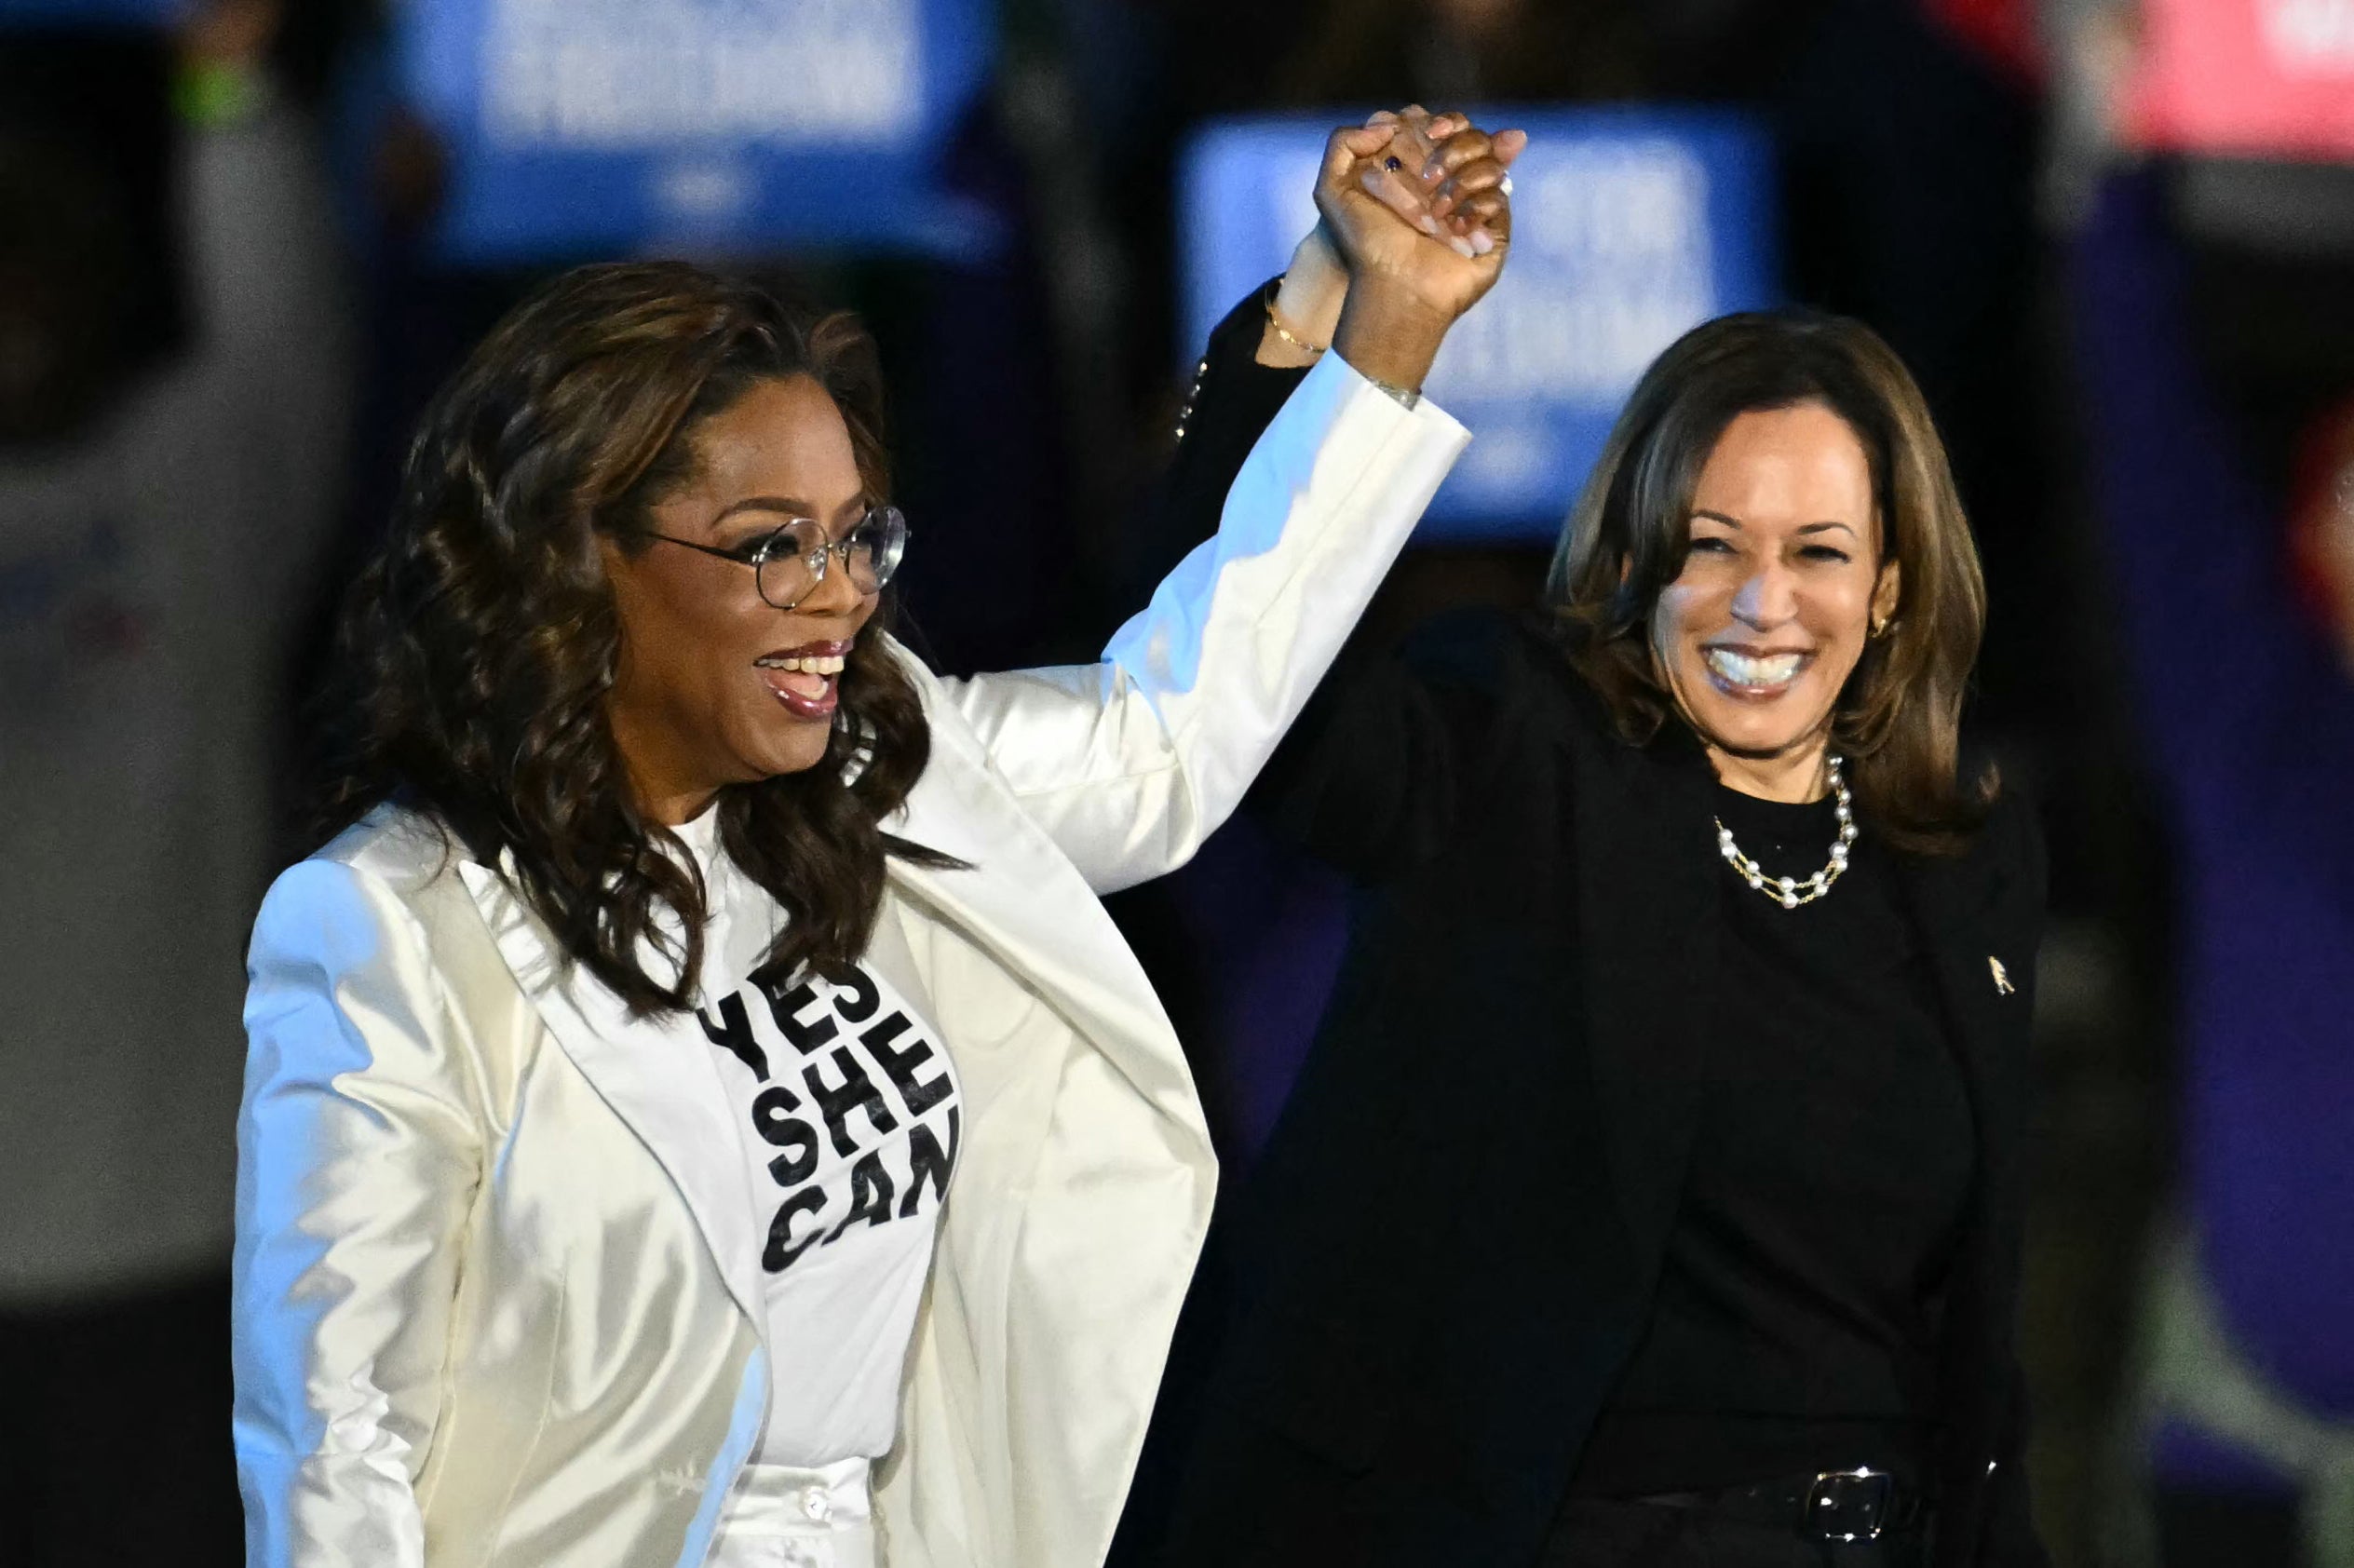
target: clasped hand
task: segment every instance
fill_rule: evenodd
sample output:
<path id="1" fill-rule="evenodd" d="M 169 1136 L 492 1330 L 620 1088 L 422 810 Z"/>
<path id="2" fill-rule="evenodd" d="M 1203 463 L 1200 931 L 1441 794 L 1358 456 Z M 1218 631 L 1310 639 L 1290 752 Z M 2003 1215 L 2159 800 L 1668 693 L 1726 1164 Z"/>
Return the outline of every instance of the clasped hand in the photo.
<path id="1" fill-rule="evenodd" d="M 1508 167 L 1526 145 L 1525 132 L 1484 132 L 1457 113 L 1433 115 L 1412 104 L 1402 111 L 1376 113 L 1363 127 L 1338 128 L 1329 137 L 1315 192 L 1320 222 L 1297 249 L 1273 308 L 1294 344 L 1270 331 L 1259 357 L 1269 363 L 1300 362 L 1297 342 L 1330 344 L 1361 373 L 1397 386 L 1417 389 L 1447 330 L 1495 285 L 1508 253 L 1512 226 Z"/>

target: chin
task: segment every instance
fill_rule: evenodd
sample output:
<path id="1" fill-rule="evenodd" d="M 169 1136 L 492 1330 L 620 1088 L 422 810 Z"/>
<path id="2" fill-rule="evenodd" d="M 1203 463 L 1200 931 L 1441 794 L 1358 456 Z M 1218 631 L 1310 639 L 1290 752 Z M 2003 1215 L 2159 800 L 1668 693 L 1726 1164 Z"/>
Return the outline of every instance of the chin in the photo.
<path id="1" fill-rule="evenodd" d="M 768 754 L 769 764 L 764 771 L 764 777 L 773 777 L 807 772 L 822 764 L 826 752 L 826 737 L 821 736 L 810 743 L 772 749 Z"/>
<path id="2" fill-rule="evenodd" d="M 1797 690 L 1766 702 L 1730 698 L 1705 685 L 1685 695 L 1684 707 L 1709 742 L 1726 751 L 1757 756 L 1775 756 L 1806 746 L 1823 734 L 1830 716 L 1829 705 L 1813 701 L 1813 694 Z"/>
<path id="3" fill-rule="evenodd" d="M 744 741 L 734 750 L 744 781 L 758 781 L 807 771 L 823 763 L 832 734 L 831 724 L 809 724 L 772 719 L 760 724 L 756 733 L 739 737 Z"/>
<path id="4" fill-rule="evenodd" d="M 1726 723 L 1713 721 L 1704 712 L 1698 716 L 1704 727 L 1704 738 L 1722 750 L 1740 756 L 1775 757 L 1801 748 L 1817 733 L 1814 725 L 1776 725 L 1769 729 L 1753 723 Z"/>

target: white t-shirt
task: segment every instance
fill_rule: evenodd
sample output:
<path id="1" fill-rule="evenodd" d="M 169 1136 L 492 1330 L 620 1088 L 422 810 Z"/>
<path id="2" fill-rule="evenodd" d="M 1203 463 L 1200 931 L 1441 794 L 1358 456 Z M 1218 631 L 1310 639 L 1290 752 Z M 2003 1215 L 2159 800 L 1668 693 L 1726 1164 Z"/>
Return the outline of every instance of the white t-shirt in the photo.
<path id="1" fill-rule="evenodd" d="M 754 1464 L 815 1468 L 851 1457 L 881 1458 L 895 1441 L 901 1379 L 962 1134 L 962 1105 L 954 1069 L 930 1023 L 872 964 L 860 964 L 846 983 L 755 971 L 731 986 L 708 967 L 699 1021 L 714 1052 L 734 1132 L 752 1170 L 773 1372 L 770 1416 Z M 712 811 L 679 831 L 706 869 L 714 862 L 717 814 Z M 745 946 L 740 930 L 710 944 L 716 960 Z"/>

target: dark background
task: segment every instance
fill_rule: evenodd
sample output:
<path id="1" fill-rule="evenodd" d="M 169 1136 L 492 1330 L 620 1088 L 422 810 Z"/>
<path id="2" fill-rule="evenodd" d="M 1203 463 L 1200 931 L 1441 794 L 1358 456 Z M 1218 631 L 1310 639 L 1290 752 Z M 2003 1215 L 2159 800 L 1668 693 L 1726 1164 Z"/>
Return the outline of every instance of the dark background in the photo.
<path id="1" fill-rule="evenodd" d="M 2124 158 L 2103 135 L 2087 5 L 1908 0 L 1003 0 L 999 69 L 944 155 L 948 181 L 1003 217 L 1013 243 L 980 265 L 844 254 L 773 256 L 754 267 L 781 289 L 861 310 L 882 344 L 891 387 L 900 498 L 918 532 L 901 581 L 917 643 L 951 671 L 1087 658 L 1141 598 L 1157 553 L 1131 524 L 1169 449 L 1179 393 L 1172 165 L 1187 128 L 1212 114 L 1316 107 L 1350 120 L 1396 103 L 1696 101 L 1746 107 L 1772 130 L 1782 173 L 1781 273 L 1789 296 L 1869 321 L 1914 368 L 1946 436 L 1985 558 L 1994 609 L 1970 727 L 2042 804 L 2053 849 L 2052 919 L 2042 965 L 2034 1207 L 2023 1335 L 2037 1414 L 2033 1458 L 2043 1532 L 2063 1565 L 2122 1560 L 2115 1518 L 2140 1265 L 2169 1204 L 2179 1092 L 2171 1015 L 2172 846 L 2157 795 L 2088 480 L 2093 437 L 2074 384 L 2063 253 L 2091 188 Z M 442 170 L 431 133 L 377 95 L 386 19 L 367 0 L 309 0 L 297 7 L 216 5 L 253 24 L 247 51 L 312 128 L 339 237 L 352 404 L 347 452 L 277 663 L 271 749 L 277 865 L 308 848 L 302 807 L 325 731 L 315 702 L 334 600 L 385 517 L 393 468 L 424 399 L 536 273 L 465 273 L 436 264 L 426 238 Z M 88 199 L 41 202 L 39 184 L 0 184 L 0 291 L 78 326 L 71 369 L 17 405 L 0 437 L 0 472 L 72 444 L 194 341 L 173 169 L 191 125 L 172 108 L 186 53 L 176 39 L 0 30 L 0 128 L 52 148 Z M 2328 242 L 2283 247 L 2265 223 L 2215 215 L 2183 196 L 2202 177 L 2239 181 L 2253 165 L 2160 165 L 2194 285 L 2196 351 L 2264 494 L 2286 517 L 2302 431 L 2354 381 L 2354 250 Z M 1253 887 L 1264 853 L 1246 824 L 1223 834 L 1195 869 L 1113 901 L 1178 1020 L 1229 1161 L 1246 1167 L 1311 1017 L 1236 1019 L 1225 978 L 1330 962 L 1329 888 Z M 177 1455 L 159 1456 L 133 1422 L 65 1422 L 41 1413 L 135 1409 L 154 1373 L 111 1368 L 125 1301 L 186 1331 L 187 1358 L 220 1357 L 217 1270 L 163 1279 L 108 1277 L 0 1304 L 0 1431 L 50 1453 L 56 1473 L 109 1474 L 126 1442 L 186 1471 L 209 1496 L 227 1486 L 225 1377 L 198 1370 Z M 1373 613 L 1373 637 L 1451 602 L 1529 601 L 1549 547 L 1421 551 Z M 0 1485 L 0 1562 L 45 1562 L 61 1536 L 36 1521 L 73 1505 L 61 1489 Z M 2311 166 L 2256 206 L 2284 223 L 2349 210 L 2348 169 Z M 173 1559 L 188 1564 L 234 1560 L 232 1499 L 174 1524 Z M 0 998 L 7 1071 L 35 1070 Z M 0 870 L 0 899 L 40 900 Z M 115 1166 L 90 1181 L 147 1180 Z"/>

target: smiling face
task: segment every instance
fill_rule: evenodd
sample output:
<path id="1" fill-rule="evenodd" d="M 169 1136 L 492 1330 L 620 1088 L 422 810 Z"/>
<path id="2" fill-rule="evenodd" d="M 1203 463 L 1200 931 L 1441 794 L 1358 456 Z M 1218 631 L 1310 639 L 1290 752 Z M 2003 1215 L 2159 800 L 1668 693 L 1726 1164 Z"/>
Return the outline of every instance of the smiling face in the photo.
<path id="1" fill-rule="evenodd" d="M 876 596 L 861 594 L 839 563 L 790 612 L 763 601 L 752 567 L 662 540 L 629 548 L 608 539 L 602 548 L 622 630 L 619 668 L 607 701 L 608 720 L 643 810 L 666 824 L 687 820 L 723 787 L 809 769 L 824 757 L 831 735 L 843 661 L 877 605 Z M 727 551 L 748 546 L 793 518 L 814 519 L 836 540 L 857 524 L 870 502 L 847 427 L 832 399 L 814 379 L 763 381 L 694 431 L 694 471 L 651 507 L 648 527 L 669 537 Z"/>
<path id="2" fill-rule="evenodd" d="M 1730 422 L 1713 447 L 1694 487 L 1688 553 L 1680 574 L 1661 591 L 1651 617 L 1652 653 L 1660 676 L 1706 744 L 1721 780 L 1744 792 L 1774 799 L 1806 800 L 1820 794 L 1822 764 L 1833 710 L 1877 620 L 1895 614 L 1899 586 L 1896 563 L 1884 562 L 1870 464 L 1851 427 L 1822 403 L 1806 402 L 1785 408 L 1742 412 Z"/>

